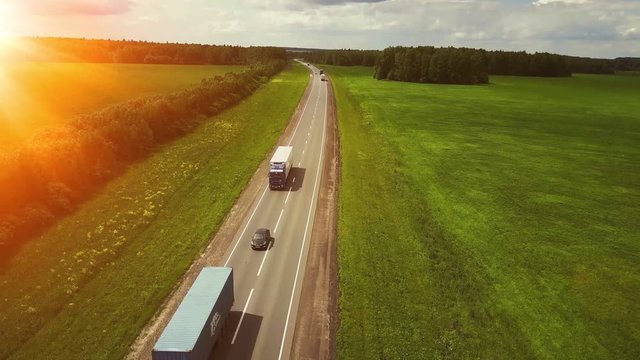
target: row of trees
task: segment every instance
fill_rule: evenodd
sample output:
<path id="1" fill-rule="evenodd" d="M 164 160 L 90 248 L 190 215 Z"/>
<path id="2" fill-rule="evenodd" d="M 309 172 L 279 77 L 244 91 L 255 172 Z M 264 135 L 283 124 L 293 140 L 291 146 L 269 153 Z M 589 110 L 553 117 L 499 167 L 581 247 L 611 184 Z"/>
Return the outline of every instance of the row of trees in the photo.
<path id="1" fill-rule="evenodd" d="M 612 74 L 618 71 L 640 71 L 640 58 L 622 57 L 611 59 L 602 59 L 582 57 L 575 57 L 567 56 L 566 58 L 572 71 L 576 73 L 610 74 Z"/>
<path id="2" fill-rule="evenodd" d="M 481 53 L 473 49 L 461 48 L 438 48 L 430 47 L 390 47 L 383 50 L 377 60 L 374 70 L 374 77 L 379 80 L 384 79 L 413 82 L 432 83 L 465 84 L 488 83 L 488 75 L 486 63 Z"/>
<path id="3" fill-rule="evenodd" d="M 565 58 L 572 72 L 576 73 L 599 74 L 613 74 L 615 71 L 615 60 L 607 59 L 598 59 L 594 58 L 580 57 L 566 56 Z"/>
<path id="4" fill-rule="evenodd" d="M 181 44 L 173 43 L 158 43 L 139 41 L 113 40 L 95 40 L 64 38 L 31 37 L 19 39 L 23 43 L 5 55 L 15 60 L 78 62 L 123 63 L 180 64 L 247 65 L 267 59 L 286 59 L 286 52 L 284 48 L 266 47 L 245 47 L 222 45 Z"/>
<path id="5" fill-rule="evenodd" d="M 384 79 L 415 82 L 433 83 L 468 84 L 488 83 L 488 74 L 503 75 L 538 76 L 558 77 L 572 75 L 567 62 L 563 56 L 546 53 L 529 54 L 522 52 L 488 51 L 480 49 L 460 48 L 437 48 L 429 46 L 425 47 L 389 47 L 382 51 L 377 60 L 374 70 L 374 78 L 379 79 Z"/>
<path id="6" fill-rule="evenodd" d="M 232 73 L 203 80 L 197 87 L 172 94 L 152 97 L 115 105 L 102 111 L 74 119 L 66 125 L 39 133 L 30 143 L 15 152 L 0 154 L 0 244 L 8 245 L 15 244 L 53 222 L 56 217 L 68 213 L 94 189 L 112 177 L 126 164 L 147 154 L 158 144 L 177 138 L 191 131 L 208 117 L 216 114 L 236 104 L 255 90 L 270 77 L 280 71 L 286 64 L 285 60 L 273 59 L 268 62 L 252 65 L 248 70 L 241 73 Z"/>
<path id="7" fill-rule="evenodd" d="M 616 71 L 640 71 L 640 57 L 621 57 L 614 59 L 614 67 Z"/>
<path id="8" fill-rule="evenodd" d="M 416 82 L 467 84 L 486 83 L 489 75 L 541 76 L 548 77 L 565 77 L 575 73 L 609 74 L 620 71 L 640 70 L 640 58 L 600 59 L 568 56 L 546 53 L 529 54 L 523 51 L 518 52 L 508 51 L 489 51 L 481 49 L 457 48 L 436 48 L 431 46 L 413 47 L 396 46 L 387 48 L 382 51 L 370 50 L 320 50 L 298 53 L 307 61 L 322 64 L 346 66 L 358 65 L 367 66 L 375 66 L 374 75 L 375 79 L 385 79 Z"/>
<path id="9" fill-rule="evenodd" d="M 571 76 L 572 72 L 564 56 L 555 54 L 545 53 L 539 53 L 529 54 L 523 51 L 518 52 L 504 51 L 496 51 L 474 50 L 481 53 L 487 64 L 489 73 L 493 75 L 535 76 L 548 77 L 564 77 Z"/>

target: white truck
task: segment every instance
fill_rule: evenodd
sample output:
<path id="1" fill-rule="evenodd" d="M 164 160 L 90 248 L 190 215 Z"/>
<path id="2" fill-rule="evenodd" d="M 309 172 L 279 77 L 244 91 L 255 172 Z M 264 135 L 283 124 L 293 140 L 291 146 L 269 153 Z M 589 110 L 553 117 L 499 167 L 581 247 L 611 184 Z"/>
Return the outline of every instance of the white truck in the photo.
<path id="1" fill-rule="evenodd" d="M 292 146 L 279 146 L 272 157 L 269 166 L 269 186 L 271 190 L 280 189 L 284 189 L 288 175 L 292 166 Z"/>

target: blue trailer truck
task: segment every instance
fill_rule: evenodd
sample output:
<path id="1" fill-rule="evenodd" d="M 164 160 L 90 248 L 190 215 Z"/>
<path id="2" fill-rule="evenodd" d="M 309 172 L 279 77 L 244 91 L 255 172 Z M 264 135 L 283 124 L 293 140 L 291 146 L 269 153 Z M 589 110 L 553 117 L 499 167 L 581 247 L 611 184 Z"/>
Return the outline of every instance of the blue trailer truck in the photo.
<path id="1" fill-rule="evenodd" d="M 207 267 L 203 268 L 171 319 L 153 348 L 152 355 L 152 360 L 208 360 L 211 352 L 223 333 L 228 315 L 234 302 L 233 275 L 232 269 L 228 267 Z"/>

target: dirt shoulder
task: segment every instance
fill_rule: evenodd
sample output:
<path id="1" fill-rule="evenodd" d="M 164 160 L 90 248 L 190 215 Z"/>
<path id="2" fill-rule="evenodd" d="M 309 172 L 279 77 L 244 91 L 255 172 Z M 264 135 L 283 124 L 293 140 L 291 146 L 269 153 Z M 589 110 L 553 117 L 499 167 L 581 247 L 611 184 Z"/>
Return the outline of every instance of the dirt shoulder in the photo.
<path id="1" fill-rule="evenodd" d="M 337 229 L 339 169 L 339 139 L 336 106 L 332 85 L 328 81 L 328 118 L 327 139 L 324 145 L 325 158 L 320 186 L 318 202 L 310 243 L 310 247 L 307 261 L 293 340 L 291 359 L 336 359 L 336 334 L 339 323 L 337 308 L 338 291 L 337 262 Z"/>
<path id="2" fill-rule="evenodd" d="M 275 149 L 275 146 L 271 153 L 264 159 L 239 197 L 236 203 L 226 216 L 224 221 L 216 234 L 201 254 L 182 277 L 172 292 L 158 310 L 152 319 L 143 330 L 131 346 L 130 352 L 125 359 L 142 359 L 146 360 L 151 359 L 152 350 L 159 337 L 202 268 L 206 266 L 221 266 L 224 262 L 223 256 L 233 241 L 234 237 L 250 209 L 267 177 L 268 160 Z M 299 121 L 305 105 L 309 98 L 312 82 L 310 81 L 301 100 L 292 116 L 288 125 L 276 144 L 288 143 Z"/>

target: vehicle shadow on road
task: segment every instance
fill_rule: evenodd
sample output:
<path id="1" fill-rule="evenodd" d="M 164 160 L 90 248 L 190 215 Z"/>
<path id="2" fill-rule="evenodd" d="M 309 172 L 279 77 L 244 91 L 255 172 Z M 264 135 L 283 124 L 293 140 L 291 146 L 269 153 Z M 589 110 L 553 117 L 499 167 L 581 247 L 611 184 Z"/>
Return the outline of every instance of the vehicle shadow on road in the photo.
<path id="1" fill-rule="evenodd" d="M 290 191 L 297 191 L 301 188 L 304 181 L 306 170 L 305 168 L 292 167 L 289 174 L 286 185 L 285 190 Z"/>
<path id="2" fill-rule="evenodd" d="M 231 343 L 243 312 L 238 311 L 232 311 L 229 315 L 228 322 L 223 337 L 218 345 L 214 348 L 209 359 L 230 359 L 247 360 L 251 359 L 256 344 L 257 338 L 263 318 L 262 316 L 254 315 L 249 313 L 245 313 L 237 335 L 234 344 Z"/>

